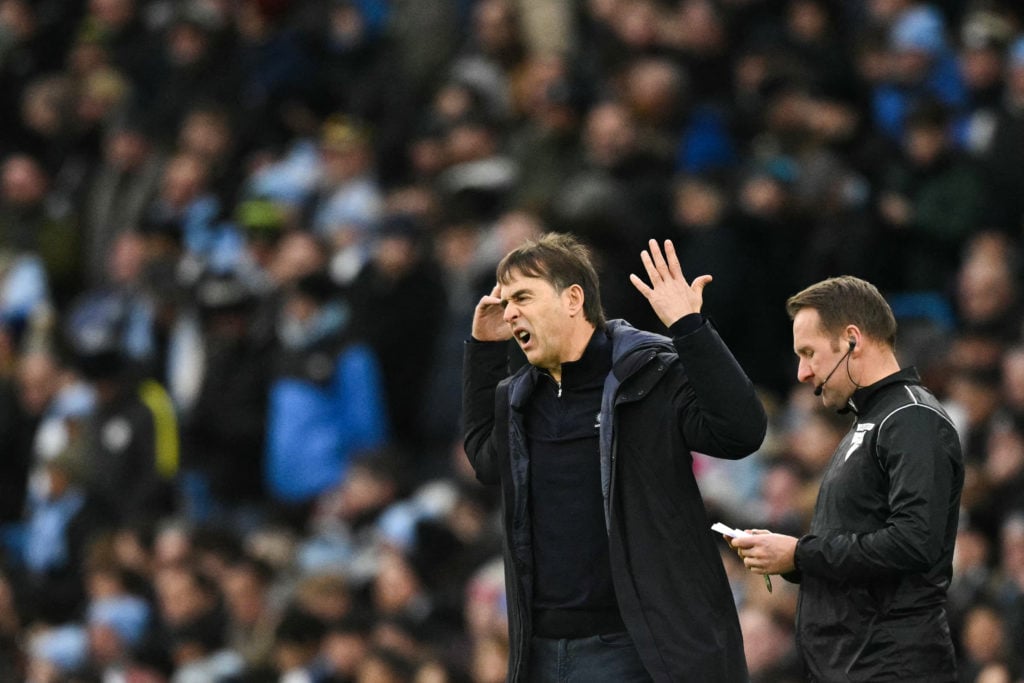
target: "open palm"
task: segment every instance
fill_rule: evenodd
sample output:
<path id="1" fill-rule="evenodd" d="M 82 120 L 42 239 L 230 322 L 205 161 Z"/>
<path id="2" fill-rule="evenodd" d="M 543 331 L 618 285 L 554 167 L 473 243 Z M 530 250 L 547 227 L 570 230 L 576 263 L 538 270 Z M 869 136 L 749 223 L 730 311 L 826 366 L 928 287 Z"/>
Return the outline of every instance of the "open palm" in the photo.
<path id="1" fill-rule="evenodd" d="M 663 324 L 668 327 L 686 315 L 700 311 L 703 303 L 703 291 L 705 286 L 712 281 L 712 275 L 702 275 L 694 279 L 692 283 L 688 282 L 683 274 L 672 240 L 664 241 L 664 256 L 656 240 L 650 239 L 649 248 L 641 253 L 641 259 L 650 281 L 649 285 L 635 274 L 630 274 L 630 280 L 640 293 L 644 295 Z"/>

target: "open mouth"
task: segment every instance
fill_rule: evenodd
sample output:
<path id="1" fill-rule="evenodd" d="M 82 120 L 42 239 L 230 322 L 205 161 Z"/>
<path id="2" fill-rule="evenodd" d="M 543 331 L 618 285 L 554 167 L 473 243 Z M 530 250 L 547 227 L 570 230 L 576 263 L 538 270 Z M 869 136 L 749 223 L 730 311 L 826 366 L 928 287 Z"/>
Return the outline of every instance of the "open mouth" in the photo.
<path id="1" fill-rule="evenodd" d="M 529 332 L 525 330 L 520 330 L 515 335 L 520 344 L 524 346 L 530 342 L 531 336 Z"/>

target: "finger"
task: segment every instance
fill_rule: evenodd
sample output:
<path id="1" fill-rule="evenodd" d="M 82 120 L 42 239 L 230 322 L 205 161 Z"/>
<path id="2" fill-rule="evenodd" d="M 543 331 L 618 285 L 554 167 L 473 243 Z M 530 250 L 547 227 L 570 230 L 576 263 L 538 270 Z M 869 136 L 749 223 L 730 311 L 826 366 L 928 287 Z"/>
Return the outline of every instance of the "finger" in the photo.
<path id="1" fill-rule="evenodd" d="M 478 301 L 477 308 L 482 311 L 494 307 L 500 306 L 501 300 L 496 297 L 485 295 Z"/>
<path id="2" fill-rule="evenodd" d="M 636 289 L 646 298 L 650 299 L 650 297 L 653 293 L 653 290 L 638 276 L 634 274 L 630 274 L 629 279 Z"/>
<path id="3" fill-rule="evenodd" d="M 661 249 L 656 240 L 652 239 L 649 242 L 649 248 L 651 253 L 651 257 L 656 268 L 663 279 L 668 277 L 669 273 L 669 268 L 662 254 Z"/>
<path id="4" fill-rule="evenodd" d="M 478 307 L 482 308 L 488 306 L 500 304 L 500 292 L 501 286 L 498 282 L 492 289 L 490 293 L 482 296 L 478 303 Z"/>
<path id="5" fill-rule="evenodd" d="M 652 286 L 656 284 L 663 279 L 662 275 L 658 272 L 650 254 L 647 250 L 641 251 L 641 260 L 649 277 Z"/>
<path id="6" fill-rule="evenodd" d="M 677 255 L 673 242 L 670 240 L 665 240 L 665 255 L 669 271 L 672 276 L 686 282 L 685 276 L 682 271 L 680 262 Z"/>

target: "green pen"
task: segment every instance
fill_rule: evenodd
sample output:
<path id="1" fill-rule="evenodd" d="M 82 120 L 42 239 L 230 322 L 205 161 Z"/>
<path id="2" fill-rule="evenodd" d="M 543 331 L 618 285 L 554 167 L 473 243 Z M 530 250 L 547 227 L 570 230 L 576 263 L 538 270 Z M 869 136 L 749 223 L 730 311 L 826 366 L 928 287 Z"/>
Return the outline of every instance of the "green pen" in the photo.
<path id="1" fill-rule="evenodd" d="M 769 574 L 764 574 L 764 581 L 768 592 L 771 593 L 773 589 L 771 579 Z"/>

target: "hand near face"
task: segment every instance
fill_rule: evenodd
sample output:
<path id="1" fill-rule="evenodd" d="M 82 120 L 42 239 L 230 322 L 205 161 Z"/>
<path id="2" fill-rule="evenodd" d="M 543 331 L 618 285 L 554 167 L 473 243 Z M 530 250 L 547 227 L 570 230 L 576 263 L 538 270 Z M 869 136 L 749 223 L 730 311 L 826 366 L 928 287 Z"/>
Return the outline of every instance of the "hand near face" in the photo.
<path id="1" fill-rule="evenodd" d="M 471 334 L 478 341 L 505 341 L 512 338 L 511 328 L 503 319 L 504 310 L 501 304 L 500 294 L 501 288 L 497 283 L 490 294 L 482 297 L 475 308 Z"/>
<path id="2" fill-rule="evenodd" d="M 701 275 L 689 283 L 684 276 L 671 239 L 664 242 L 664 256 L 656 240 L 651 239 L 649 243 L 649 249 L 641 252 L 641 259 L 650 280 L 650 285 L 646 284 L 638 275 L 630 274 L 630 280 L 640 293 L 644 295 L 663 324 L 667 327 L 689 314 L 700 312 L 703 301 L 703 288 L 713 280 L 711 275 Z"/>

